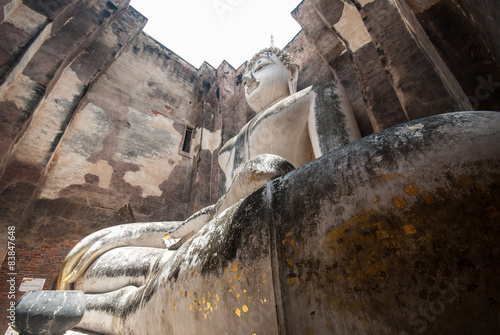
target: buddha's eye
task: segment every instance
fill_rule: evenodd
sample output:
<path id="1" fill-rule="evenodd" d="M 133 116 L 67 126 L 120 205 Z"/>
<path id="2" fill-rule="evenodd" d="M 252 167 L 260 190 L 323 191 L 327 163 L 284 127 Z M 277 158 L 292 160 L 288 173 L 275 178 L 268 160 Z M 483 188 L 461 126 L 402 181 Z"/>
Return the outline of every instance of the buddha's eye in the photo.
<path id="1" fill-rule="evenodd" d="M 258 65 L 254 71 L 254 72 L 258 72 L 259 71 L 264 67 L 269 64 L 266 63 L 262 63 Z"/>

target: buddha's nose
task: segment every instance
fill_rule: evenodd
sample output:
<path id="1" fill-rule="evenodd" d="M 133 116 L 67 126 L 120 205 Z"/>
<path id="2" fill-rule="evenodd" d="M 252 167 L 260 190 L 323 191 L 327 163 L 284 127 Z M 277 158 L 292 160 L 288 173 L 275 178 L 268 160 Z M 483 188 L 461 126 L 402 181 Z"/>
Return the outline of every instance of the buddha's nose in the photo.
<path id="1" fill-rule="evenodd" d="M 243 77 L 243 79 L 244 85 L 249 86 L 253 84 L 256 80 L 251 71 L 247 71 Z"/>

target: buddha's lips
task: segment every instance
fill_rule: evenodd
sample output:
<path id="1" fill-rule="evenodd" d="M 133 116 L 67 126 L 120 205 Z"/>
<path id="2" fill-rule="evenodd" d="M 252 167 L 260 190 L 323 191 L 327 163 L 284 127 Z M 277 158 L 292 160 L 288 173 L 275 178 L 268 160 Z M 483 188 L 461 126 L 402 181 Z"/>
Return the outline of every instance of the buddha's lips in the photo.
<path id="1" fill-rule="evenodd" d="M 249 95 L 259 86 L 260 82 L 258 81 L 254 81 L 252 84 L 246 87 L 246 94 Z"/>

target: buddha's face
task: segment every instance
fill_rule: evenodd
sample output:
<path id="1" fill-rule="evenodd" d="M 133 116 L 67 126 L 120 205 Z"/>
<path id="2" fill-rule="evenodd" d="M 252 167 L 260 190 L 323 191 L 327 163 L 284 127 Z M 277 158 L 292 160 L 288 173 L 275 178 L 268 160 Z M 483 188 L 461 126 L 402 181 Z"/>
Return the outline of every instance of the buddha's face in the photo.
<path id="1" fill-rule="evenodd" d="M 252 109 L 258 113 L 291 94 L 295 93 L 295 88 L 296 77 L 292 70 L 286 67 L 274 53 L 270 52 L 266 52 L 258 57 L 253 63 L 248 66 L 243 79 L 246 100 Z"/>

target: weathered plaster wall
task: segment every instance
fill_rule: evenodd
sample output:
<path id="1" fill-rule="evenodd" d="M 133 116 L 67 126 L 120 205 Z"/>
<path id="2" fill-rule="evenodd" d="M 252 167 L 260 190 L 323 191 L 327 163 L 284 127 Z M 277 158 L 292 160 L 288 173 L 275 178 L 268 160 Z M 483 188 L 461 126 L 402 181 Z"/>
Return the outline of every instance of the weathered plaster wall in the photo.
<path id="1" fill-rule="evenodd" d="M 71 7 L 73 11 L 64 10 L 47 18 L 48 23 L 32 43 L 17 60 L 6 76 L 0 89 L 2 114 L 1 169 L 0 205 L 2 210 L 2 222 L 6 225 L 18 225 L 22 220 L 24 214 L 29 215 L 38 186 L 44 178 L 46 167 L 82 98 L 102 72 L 104 72 L 123 46 L 134 36 L 140 32 L 145 23 L 145 18 L 133 10 L 126 10 L 126 3 L 118 3 L 95 1 L 75 4 Z M 34 9 L 25 9 L 29 14 L 34 10 L 43 11 L 35 5 Z M 77 8 L 79 15 L 72 16 Z M 53 11 L 58 6 L 52 6 Z M 10 23 L 3 21 L 2 25 Z"/>
<path id="2" fill-rule="evenodd" d="M 99 79 L 81 102 L 77 111 L 54 154 L 38 191 L 32 212 L 27 219 L 23 230 L 35 236 L 55 225 L 60 225 L 72 233 L 75 239 L 89 231 L 86 221 L 96 229 L 111 217 L 114 211 L 129 203 L 136 219 L 140 221 L 182 220 L 185 216 L 189 193 L 189 180 L 192 160 L 179 153 L 186 125 L 194 125 L 197 117 L 193 107 L 196 101 L 195 84 L 197 70 L 141 33 L 129 46 L 122 51 L 120 56 Z M 72 215 L 68 218 L 63 210 L 74 207 L 86 207 L 96 215 L 80 217 Z M 68 238 L 57 233 L 59 238 Z"/>

